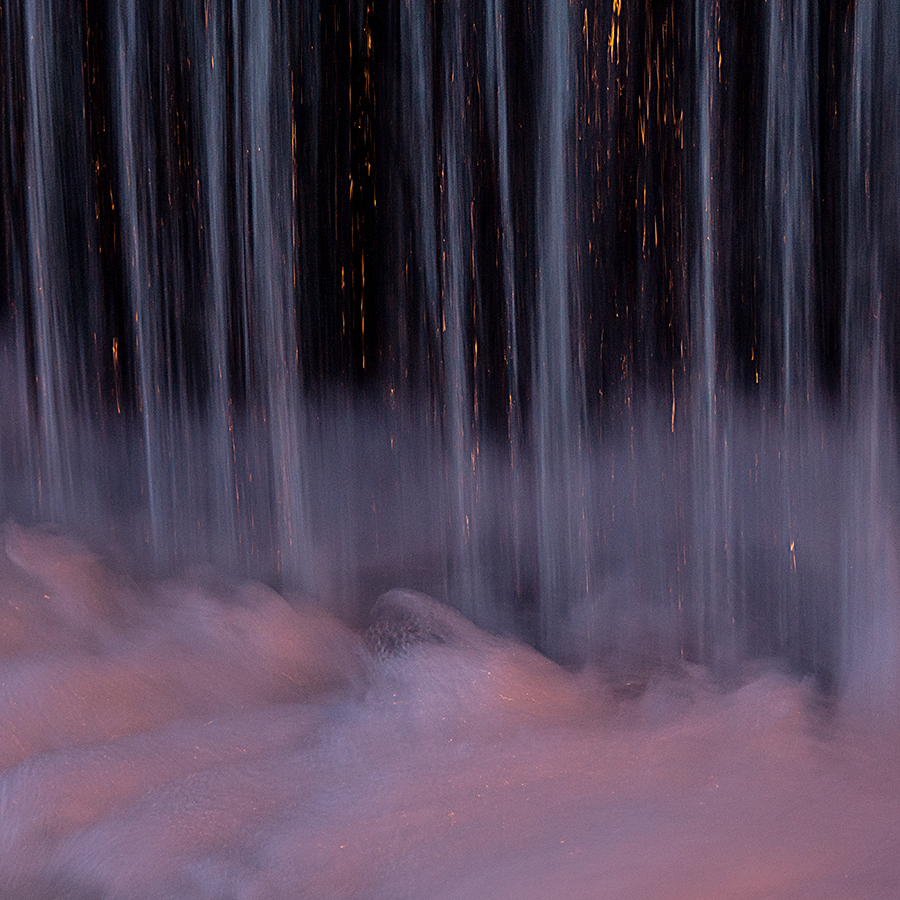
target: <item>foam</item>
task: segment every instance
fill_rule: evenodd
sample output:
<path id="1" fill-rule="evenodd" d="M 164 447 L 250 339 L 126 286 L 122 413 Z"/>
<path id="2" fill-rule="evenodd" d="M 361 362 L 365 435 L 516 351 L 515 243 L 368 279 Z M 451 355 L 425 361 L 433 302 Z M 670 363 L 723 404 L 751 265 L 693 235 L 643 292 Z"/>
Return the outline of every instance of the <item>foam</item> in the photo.
<path id="1" fill-rule="evenodd" d="M 685 667 L 622 692 L 588 673 L 570 674 L 527 647 L 484 633 L 424 595 L 394 591 L 376 610 L 378 635 L 400 623 L 425 639 L 390 643 L 388 654 L 310 603 L 290 602 L 262 584 L 219 583 L 205 575 L 141 587 L 113 574 L 81 548 L 19 530 L 0 568 L 3 609 L 29 610 L 6 635 L 0 682 L 0 893 L 15 900 L 130 898 L 134 900 L 278 900 L 282 898 L 596 898 L 885 898 L 900 893 L 900 777 L 893 762 L 896 734 L 824 703 L 811 687 L 769 667 L 725 687 L 700 668 Z M 53 613 L 57 601 L 80 614 Z M 102 641 L 87 637 L 94 620 Z"/>

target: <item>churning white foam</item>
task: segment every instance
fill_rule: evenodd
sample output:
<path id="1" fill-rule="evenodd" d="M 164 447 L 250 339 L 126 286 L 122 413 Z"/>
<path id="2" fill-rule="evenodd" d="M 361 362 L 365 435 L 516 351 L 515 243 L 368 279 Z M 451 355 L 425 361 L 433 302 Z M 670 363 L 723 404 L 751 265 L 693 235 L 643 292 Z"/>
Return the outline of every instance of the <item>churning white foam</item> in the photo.
<path id="1" fill-rule="evenodd" d="M 373 636 L 363 637 L 313 605 L 287 600 L 263 585 L 222 583 L 208 574 L 144 587 L 114 574 L 93 555 L 69 539 L 7 525 L 0 572 L 0 895 L 17 900 L 110 900 L 358 898 L 703 898 L 891 898 L 900 896 L 900 773 L 895 761 L 897 732 L 828 705 L 809 686 L 767 669 L 725 686 L 690 666 L 629 687 L 565 671 L 527 647 L 487 635 L 429 598 L 401 591 L 388 596 Z"/>

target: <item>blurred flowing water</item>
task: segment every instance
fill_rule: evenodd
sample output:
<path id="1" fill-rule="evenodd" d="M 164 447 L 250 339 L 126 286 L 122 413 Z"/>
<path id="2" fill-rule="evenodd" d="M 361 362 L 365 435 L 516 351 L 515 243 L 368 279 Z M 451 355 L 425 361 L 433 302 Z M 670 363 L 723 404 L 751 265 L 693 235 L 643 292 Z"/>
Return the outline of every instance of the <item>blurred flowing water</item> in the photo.
<path id="1" fill-rule="evenodd" d="M 636 656 L 724 665 L 749 656 L 777 656 L 821 681 L 885 698 L 900 689 L 897 564 L 896 395 L 900 74 L 894 46 L 900 13 L 888 1 L 744 4 L 529 3 L 295 2 L 210 0 L 194 4 L 25 0 L 5 4 L 0 22 L 2 373 L 0 513 L 24 523 L 54 522 L 162 573 L 200 561 L 314 596 L 355 622 L 383 587 L 399 583 L 431 591 L 489 630 L 512 632 L 562 662 Z"/>
<path id="2" fill-rule="evenodd" d="M 886 898 L 899 896 L 900 522 L 897 434 L 900 316 L 900 6 L 893 0 L 740 2 L 305 0 L 0 0 L 0 894 L 13 900 L 244 900 L 485 897 Z"/>

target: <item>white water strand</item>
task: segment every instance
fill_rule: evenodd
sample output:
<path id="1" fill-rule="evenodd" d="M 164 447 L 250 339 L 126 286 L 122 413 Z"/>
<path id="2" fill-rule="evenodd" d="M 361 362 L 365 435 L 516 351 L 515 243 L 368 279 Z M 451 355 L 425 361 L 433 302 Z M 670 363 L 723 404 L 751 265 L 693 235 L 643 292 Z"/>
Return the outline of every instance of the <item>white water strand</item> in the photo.
<path id="1" fill-rule="evenodd" d="M 537 507 L 537 542 L 541 643 L 550 653 L 559 648 L 559 628 L 568 604 L 581 598 L 586 588 L 583 547 L 583 522 L 585 446 L 583 442 L 584 394 L 581 355 L 573 345 L 572 334 L 580 331 L 577 298 L 571 293 L 569 244 L 571 233 L 572 180 L 570 171 L 573 101 L 570 47 L 570 9 L 568 0 L 550 0 L 544 10 L 542 81 L 536 207 L 538 269 L 536 322 L 533 342 L 534 434 Z"/>
<path id="2" fill-rule="evenodd" d="M 897 430 L 893 423 L 896 398 L 890 364 L 891 337 L 885 325 L 892 290 L 884 271 L 885 260 L 897 259 L 900 248 L 894 215 L 896 208 L 888 187 L 900 177 L 900 146 L 896 140 L 900 123 L 900 68 L 889 37 L 900 25 L 900 12 L 891 4 L 867 0 L 855 8 L 845 199 L 847 226 L 845 253 L 843 417 L 847 440 L 844 444 L 848 516 L 841 529 L 842 553 L 843 655 L 842 676 L 847 693 L 862 705 L 894 717 L 900 697 L 900 559 L 897 552 Z"/>

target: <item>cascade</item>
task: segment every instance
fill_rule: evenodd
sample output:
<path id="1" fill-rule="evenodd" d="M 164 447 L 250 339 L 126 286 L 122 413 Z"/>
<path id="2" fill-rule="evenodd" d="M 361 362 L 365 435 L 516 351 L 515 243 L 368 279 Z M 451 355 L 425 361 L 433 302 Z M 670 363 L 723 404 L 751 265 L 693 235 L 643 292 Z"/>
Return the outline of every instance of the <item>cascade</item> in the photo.
<path id="1" fill-rule="evenodd" d="M 900 769 L 900 461 L 897 456 L 900 234 L 900 5 L 894 0 L 768 0 L 764 2 L 589 0 L 0 0 L 0 895 L 18 900 L 296 898 L 569 898 L 748 897 L 880 900 L 900 896 Z"/>
<path id="2" fill-rule="evenodd" d="M 894 546 L 876 549 L 869 537 L 894 533 L 895 304 L 888 276 L 898 252 L 890 190 L 898 168 L 896 64 L 886 42 L 896 16 L 886 3 L 768 4 L 764 15 L 704 2 L 650 8 L 624 2 L 442 5 L 290 2 L 208 3 L 184 13 L 122 0 L 95 5 L 69 0 L 62 15 L 42 0 L 25 0 L 3 16 L 2 111 L 2 329 L 4 382 L 0 514 L 25 523 L 51 522 L 99 542 L 110 539 L 154 572 L 204 562 L 313 595 L 358 621 L 381 589 L 399 582 L 434 593 L 488 629 L 516 634 L 559 660 L 576 663 L 633 654 L 725 665 L 749 656 L 776 656 L 830 684 L 853 680 L 865 634 L 881 633 L 886 665 L 877 681 L 896 682 L 894 603 L 863 598 Z"/>

